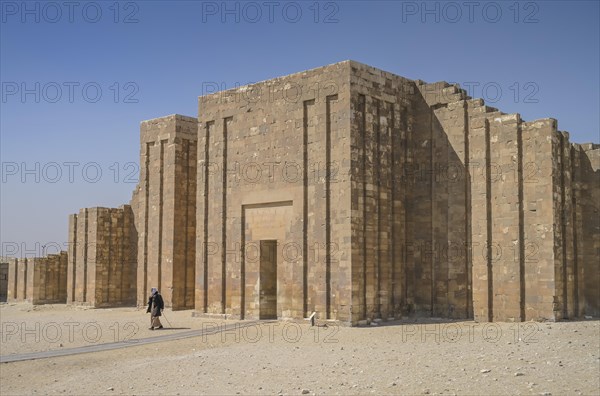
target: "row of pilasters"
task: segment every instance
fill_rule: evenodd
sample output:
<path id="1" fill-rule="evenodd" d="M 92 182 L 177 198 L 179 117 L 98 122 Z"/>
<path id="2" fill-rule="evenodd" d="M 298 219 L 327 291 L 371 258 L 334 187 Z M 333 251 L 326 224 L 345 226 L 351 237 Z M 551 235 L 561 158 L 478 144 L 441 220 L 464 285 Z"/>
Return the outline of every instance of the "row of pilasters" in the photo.
<path id="1" fill-rule="evenodd" d="M 351 134 L 353 138 L 353 178 L 352 183 L 353 197 L 352 201 L 353 215 L 352 221 L 354 242 L 352 248 L 353 307 L 353 321 L 368 319 L 387 319 L 400 316 L 405 307 L 408 294 L 405 278 L 411 275 L 411 269 L 408 268 L 406 235 L 409 231 L 404 220 L 406 204 L 409 199 L 406 188 L 402 187 L 405 180 L 403 173 L 408 160 L 407 153 L 409 121 L 405 105 L 396 99 L 392 102 L 367 95 L 357 95 L 352 102 L 353 121 L 351 125 Z"/>
<path id="2" fill-rule="evenodd" d="M 45 257 L 27 258 L 12 259 L 8 260 L 8 284 L 7 295 L 8 301 L 25 301 L 34 304 L 65 303 L 67 296 L 67 252 L 62 251 L 57 254 L 52 254 Z"/>

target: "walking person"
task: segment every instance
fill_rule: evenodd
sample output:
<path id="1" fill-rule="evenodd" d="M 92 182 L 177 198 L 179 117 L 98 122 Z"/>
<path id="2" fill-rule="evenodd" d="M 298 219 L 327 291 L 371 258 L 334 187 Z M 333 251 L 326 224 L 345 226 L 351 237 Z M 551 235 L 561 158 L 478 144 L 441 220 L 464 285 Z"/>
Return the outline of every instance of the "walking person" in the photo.
<path id="1" fill-rule="evenodd" d="M 150 330 L 158 329 L 162 329 L 163 325 L 161 324 L 160 319 L 161 313 L 164 308 L 164 302 L 157 288 L 151 288 L 151 294 L 148 301 L 148 307 L 146 312 L 151 314 L 151 325 Z"/>

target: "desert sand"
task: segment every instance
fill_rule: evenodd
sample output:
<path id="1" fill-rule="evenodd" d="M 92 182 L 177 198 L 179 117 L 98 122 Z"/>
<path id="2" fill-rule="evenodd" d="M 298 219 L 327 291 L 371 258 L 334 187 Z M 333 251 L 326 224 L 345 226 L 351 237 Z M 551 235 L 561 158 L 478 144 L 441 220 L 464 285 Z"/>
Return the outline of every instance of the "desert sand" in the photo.
<path id="1" fill-rule="evenodd" d="M 600 395 L 600 322 L 596 320 L 550 323 L 482 323 L 428 319 L 409 319 L 355 328 L 344 327 L 320 322 L 313 328 L 306 322 L 262 321 L 243 328 L 234 326 L 249 322 L 193 317 L 191 311 L 166 311 L 165 330 L 148 330 L 149 317 L 144 308 L 86 309 L 59 305 L 33 306 L 21 303 L 0 305 L 1 342 L 0 355 L 7 356 L 127 340 L 131 346 L 114 350 L 0 364 L 0 394 L 180 394 L 451 394 Z M 144 345 L 135 345 L 135 340 L 191 331 L 202 330 L 213 334 Z M 229 330 L 218 332 L 225 324 Z"/>

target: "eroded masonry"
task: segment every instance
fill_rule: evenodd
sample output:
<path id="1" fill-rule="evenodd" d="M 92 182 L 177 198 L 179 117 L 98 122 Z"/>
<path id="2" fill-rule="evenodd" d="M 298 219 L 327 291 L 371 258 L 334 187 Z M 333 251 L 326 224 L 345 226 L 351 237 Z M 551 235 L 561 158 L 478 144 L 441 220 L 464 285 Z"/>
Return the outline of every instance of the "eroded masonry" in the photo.
<path id="1" fill-rule="evenodd" d="M 409 80 L 350 60 L 324 67 L 200 97 L 198 118 L 174 115 L 141 123 L 140 180 L 130 203 L 118 209 L 86 208 L 70 218 L 68 264 L 64 275 L 46 277 L 45 283 L 67 281 L 56 286 L 63 302 L 101 306 L 145 304 L 150 288 L 157 286 L 172 309 L 194 309 L 197 313 L 247 319 L 304 318 L 316 311 L 317 317 L 356 325 L 362 320 L 389 319 L 412 315 L 496 321 L 555 320 L 600 314 L 600 144 L 571 144 L 568 132 L 559 131 L 557 121 L 552 118 L 526 122 L 517 114 L 506 114 L 470 97 L 457 85 Z M 30 266 L 9 262 L 8 300 L 34 298 L 36 291 L 24 288 Z"/>

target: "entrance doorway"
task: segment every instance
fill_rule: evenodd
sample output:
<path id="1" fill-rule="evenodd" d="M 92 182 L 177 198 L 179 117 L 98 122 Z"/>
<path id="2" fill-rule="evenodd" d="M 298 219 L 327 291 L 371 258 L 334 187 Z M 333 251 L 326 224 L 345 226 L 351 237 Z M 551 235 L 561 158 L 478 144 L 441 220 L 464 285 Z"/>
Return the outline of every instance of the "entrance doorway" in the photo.
<path id="1" fill-rule="evenodd" d="M 260 240 L 260 263 L 259 274 L 260 296 L 259 305 L 260 303 L 259 315 L 259 319 L 277 319 L 277 240 Z"/>

